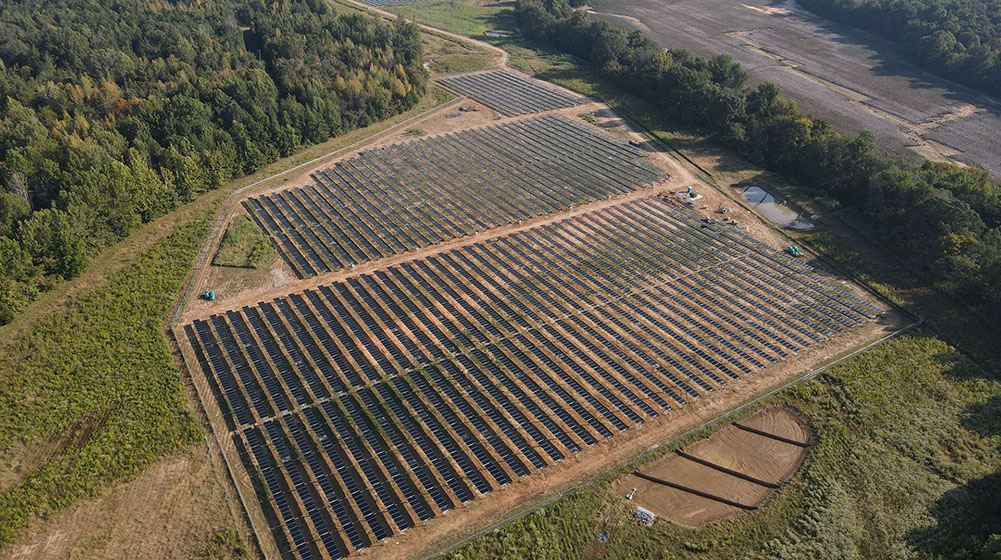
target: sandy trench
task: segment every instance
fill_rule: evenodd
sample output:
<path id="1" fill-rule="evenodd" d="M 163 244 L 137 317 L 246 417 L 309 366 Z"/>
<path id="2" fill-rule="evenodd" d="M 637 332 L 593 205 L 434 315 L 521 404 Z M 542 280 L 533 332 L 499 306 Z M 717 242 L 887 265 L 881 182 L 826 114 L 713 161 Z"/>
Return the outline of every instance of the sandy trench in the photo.
<path id="1" fill-rule="evenodd" d="M 692 460 L 678 453 L 673 453 L 651 465 L 642 468 L 639 472 L 721 498 L 716 500 L 629 474 L 618 479 L 613 486 L 616 493 L 626 496 L 635 488 L 631 501 L 671 521 L 686 526 L 698 526 L 747 511 L 762 504 L 775 489 L 767 484 L 779 485 L 790 478 L 806 455 L 806 448 L 740 429 L 732 423 L 709 438 L 701 440 L 680 451 L 684 454 L 745 475 L 760 482 L 754 482 Z M 764 410 L 738 424 L 806 444 L 811 436 L 808 427 L 787 409 L 774 407 Z M 745 508 L 723 502 L 727 500 L 749 507 Z"/>

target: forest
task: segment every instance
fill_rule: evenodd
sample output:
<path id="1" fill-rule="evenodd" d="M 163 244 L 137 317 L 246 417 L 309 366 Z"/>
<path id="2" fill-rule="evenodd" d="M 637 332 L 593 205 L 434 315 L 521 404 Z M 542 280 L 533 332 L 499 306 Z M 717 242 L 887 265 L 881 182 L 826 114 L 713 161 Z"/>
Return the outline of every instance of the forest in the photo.
<path id="1" fill-rule="evenodd" d="M 632 93 L 655 102 L 678 124 L 698 129 L 763 167 L 789 178 L 832 200 L 854 216 L 867 237 L 891 251 L 941 291 L 961 298 L 986 316 L 1001 308 L 1001 184 L 984 170 L 930 162 L 919 165 L 881 155 L 869 131 L 852 138 L 834 131 L 829 122 L 801 113 L 794 102 L 781 97 L 778 87 L 768 82 L 750 88 L 745 71 L 726 54 L 706 59 L 682 50 L 663 50 L 639 31 L 627 32 L 590 18 L 583 10 L 573 10 L 566 0 L 519 0 L 516 9 L 519 26 L 526 36 L 588 61 L 595 71 Z"/>
<path id="2" fill-rule="evenodd" d="M 1001 96 L 1001 0 L 799 0 L 803 7 L 817 14 L 838 22 L 873 32 L 898 44 L 910 60 L 925 70 L 995 96 Z"/>
<path id="3" fill-rule="evenodd" d="M 0 18 L 0 325 L 9 322 L 24 306 L 60 280 L 77 276 L 98 252 L 141 226 L 201 194 L 315 143 L 406 110 L 419 100 L 425 89 L 421 41 L 416 27 L 405 22 L 389 23 L 365 15 L 336 13 L 325 0 L 215 0 L 46 0 L 42 2 L 5 2 Z"/>

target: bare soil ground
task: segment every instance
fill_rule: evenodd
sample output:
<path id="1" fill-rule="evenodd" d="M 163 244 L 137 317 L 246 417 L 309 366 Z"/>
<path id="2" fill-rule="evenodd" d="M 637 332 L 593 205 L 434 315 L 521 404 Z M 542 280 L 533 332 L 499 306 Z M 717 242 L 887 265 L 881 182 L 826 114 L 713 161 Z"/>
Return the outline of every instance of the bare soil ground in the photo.
<path id="1" fill-rule="evenodd" d="M 626 497 L 635 487 L 636 491 L 632 500 L 637 506 L 649 510 L 658 516 L 687 527 L 695 527 L 713 521 L 739 514 L 745 510 L 738 507 L 698 496 L 685 491 L 640 478 L 631 474 L 621 478 L 614 488 L 616 493 Z"/>
<path id="2" fill-rule="evenodd" d="M 204 445 L 195 445 L 185 454 L 166 458 L 154 465 L 133 481 L 110 489 L 30 528 L 19 541 L 0 555 L 4 560 L 16 560 L 70 558 L 81 559 L 130 558 L 157 559 L 193 558 L 202 557 L 213 534 L 236 530 L 219 475 L 215 473 Z"/>
<path id="3" fill-rule="evenodd" d="M 683 450 L 686 455 L 767 483 L 781 484 L 795 472 L 806 453 L 806 448 L 740 429 L 732 424 L 707 439 L 701 440 Z M 616 492 L 626 496 L 635 488 L 632 502 L 672 521 L 687 526 L 697 526 L 746 511 L 747 509 L 629 474 L 617 480 L 613 486 Z M 774 490 L 770 486 L 745 479 L 675 453 L 641 469 L 642 473 L 745 506 L 756 507 L 763 503 Z M 740 423 L 778 436 L 806 443 L 810 436 L 808 427 L 786 408 L 769 408 Z"/>
<path id="4" fill-rule="evenodd" d="M 731 55 L 750 74 L 752 82 L 773 81 L 806 111 L 831 121 L 840 131 L 853 134 L 866 129 L 874 132 L 882 146 L 911 159 L 927 158 L 981 166 L 1001 176 L 1001 145 L 996 140 L 996 132 L 1001 124 L 1001 102 L 924 72 L 907 62 L 895 47 L 878 37 L 821 19 L 799 8 L 793 0 L 732 2 L 724 0 L 596 0 L 592 3 L 597 16 L 618 27 L 649 30 L 652 37 L 667 48 L 684 48 L 704 57 L 723 53 Z"/>
<path id="5" fill-rule="evenodd" d="M 740 421 L 741 425 L 749 427 L 788 439 L 809 444 L 811 435 L 808 427 L 796 417 L 786 410 L 778 408 L 773 408 L 762 412 L 750 418 Z"/>

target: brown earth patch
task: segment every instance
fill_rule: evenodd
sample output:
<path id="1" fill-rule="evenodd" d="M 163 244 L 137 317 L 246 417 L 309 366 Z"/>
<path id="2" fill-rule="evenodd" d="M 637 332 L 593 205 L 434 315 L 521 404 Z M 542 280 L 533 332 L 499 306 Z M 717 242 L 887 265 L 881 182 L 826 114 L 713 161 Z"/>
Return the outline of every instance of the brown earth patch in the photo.
<path id="1" fill-rule="evenodd" d="M 623 476 L 614 485 L 615 491 L 625 496 L 634 490 L 631 500 L 638 505 L 676 523 L 687 526 L 698 526 L 759 507 L 771 493 L 794 473 L 805 455 L 810 436 L 809 428 L 786 408 L 769 408 L 746 420 L 729 425 L 712 436 L 674 453 L 634 473 Z"/>
<path id="2" fill-rule="evenodd" d="M 0 560 L 16 560 L 68 558 L 84 559 L 125 558 L 161 559 L 204 557 L 213 535 L 236 530 L 219 473 L 215 473 L 204 444 L 195 444 L 184 454 L 164 458 L 133 481 L 110 488 L 96 497 L 84 501 L 45 520 L 34 523 L 15 544 L 0 553 Z"/>

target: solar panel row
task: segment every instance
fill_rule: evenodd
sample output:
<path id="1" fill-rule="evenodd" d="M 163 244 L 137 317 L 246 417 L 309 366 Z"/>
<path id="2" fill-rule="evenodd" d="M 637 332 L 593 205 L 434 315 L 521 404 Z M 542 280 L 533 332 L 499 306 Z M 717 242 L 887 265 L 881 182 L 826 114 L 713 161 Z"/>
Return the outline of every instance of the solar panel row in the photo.
<path id="1" fill-rule="evenodd" d="M 593 201 L 627 193 L 666 179 L 665 173 L 643 159 L 643 152 L 598 132 L 588 125 L 560 116 L 547 116 L 367 150 L 314 175 L 317 184 L 244 200 L 244 207 L 267 232 L 289 265 L 303 277 L 345 268 L 500 226 L 563 210 Z"/>
<path id="2" fill-rule="evenodd" d="M 545 82 L 504 69 L 455 75 L 441 78 L 438 83 L 452 90 L 482 103 L 505 115 L 509 116 L 548 111 L 560 108 L 576 106 L 584 103 L 586 99 L 559 89 Z"/>
<path id="3" fill-rule="evenodd" d="M 239 443 L 251 472 L 258 472 L 260 498 L 274 520 L 275 539 L 291 557 L 336 557 L 371 544 L 554 463 L 645 420 L 679 407 L 747 374 L 874 317 L 878 309 L 799 264 L 729 228 L 703 227 L 691 216 L 651 197 L 618 205 L 439 254 L 192 323 L 187 332 Z"/>

